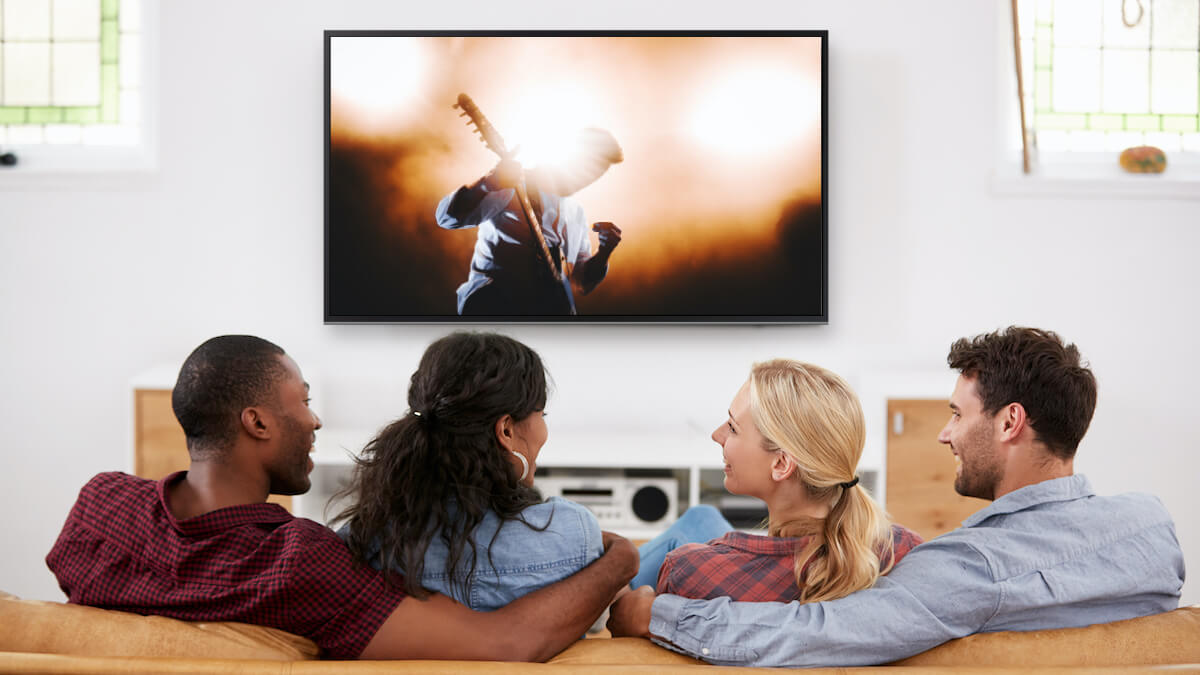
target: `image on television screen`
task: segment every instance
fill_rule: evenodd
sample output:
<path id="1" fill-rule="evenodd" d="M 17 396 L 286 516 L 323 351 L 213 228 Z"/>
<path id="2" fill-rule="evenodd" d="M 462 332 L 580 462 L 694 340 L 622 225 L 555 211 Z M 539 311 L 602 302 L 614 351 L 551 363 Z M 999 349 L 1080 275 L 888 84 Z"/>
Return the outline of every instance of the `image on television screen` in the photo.
<path id="1" fill-rule="evenodd" d="M 325 320 L 329 322 L 688 322 L 821 323 L 827 320 L 826 31 L 659 32 L 329 31 L 325 32 Z"/>

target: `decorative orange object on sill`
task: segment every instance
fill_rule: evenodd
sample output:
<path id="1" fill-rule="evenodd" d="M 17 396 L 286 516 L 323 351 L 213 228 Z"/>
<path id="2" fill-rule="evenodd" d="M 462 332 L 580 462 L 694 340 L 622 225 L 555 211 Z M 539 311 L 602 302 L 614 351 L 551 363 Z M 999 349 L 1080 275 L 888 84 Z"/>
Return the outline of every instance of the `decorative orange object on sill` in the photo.
<path id="1" fill-rule="evenodd" d="M 1120 166 L 1126 171 L 1134 173 L 1162 173 L 1166 167 L 1166 159 L 1165 154 L 1161 149 L 1151 146 L 1135 146 L 1121 152 L 1119 159 Z"/>

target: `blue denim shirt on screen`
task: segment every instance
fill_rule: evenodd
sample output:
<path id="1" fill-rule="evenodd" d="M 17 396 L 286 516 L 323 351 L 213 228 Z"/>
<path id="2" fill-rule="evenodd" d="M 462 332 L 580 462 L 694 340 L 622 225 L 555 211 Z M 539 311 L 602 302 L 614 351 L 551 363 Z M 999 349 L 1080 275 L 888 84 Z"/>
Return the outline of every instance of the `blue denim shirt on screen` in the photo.
<path id="1" fill-rule="evenodd" d="M 560 497 L 551 497 L 546 502 L 528 507 L 520 513 L 527 522 L 539 528 L 550 523 L 544 530 L 533 529 L 518 521 L 501 521 L 494 512 L 488 512 L 472 534 L 476 547 L 476 566 L 474 576 L 467 584 L 452 584 L 446 566 L 449 550 L 436 533 L 425 554 L 422 587 L 449 596 L 475 610 L 486 611 L 497 609 L 526 594 L 567 577 L 599 558 L 604 551 L 598 519 L 585 507 Z M 460 563 L 459 578 L 466 580 L 466 564 Z M 349 534 L 345 526 L 337 532 L 344 540 Z M 492 542 L 492 536 L 500 529 L 499 535 Z M 469 554 L 469 547 L 464 547 L 464 554 Z M 378 570 L 378 560 L 371 563 Z M 487 558 L 490 545 L 491 561 Z"/>
<path id="2" fill-rule="evenodd" d="M 836 600 L 808 604 L 731 602 L 726 598 L 708 601 L 661 595 L 654 600 L 650 628 L 656 642 L 717 664 L 768 666 L 854 666 L 886 663 L 919 653 L 949 640 L 978 632 L 1019 631 L 1082 626 L 1154 614 L 1177 608 L 1185 574 L 1183 557 L 1171 517 L 1157 498 L 1140 493 L 1098 498 L 1084 476 L 1076 475 L 1027 486 L 1003 496 L 965 520 L 962 527 L 916 547 L 873 587 Z"/>

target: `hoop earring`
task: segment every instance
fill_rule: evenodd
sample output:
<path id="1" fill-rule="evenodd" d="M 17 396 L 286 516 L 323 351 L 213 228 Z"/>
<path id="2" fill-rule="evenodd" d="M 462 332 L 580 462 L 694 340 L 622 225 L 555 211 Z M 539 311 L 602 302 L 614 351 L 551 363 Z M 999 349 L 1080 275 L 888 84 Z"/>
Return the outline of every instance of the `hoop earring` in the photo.
<path id="1" fill-rule="evenodd" d="M 524 480 L 529 472 L 529 464 L 527 459 L 521 454 L 511 450 L 508 451 L 515 456 L 520 460 L 523 467 L 523 471 L 521 475 L 518 479 L 519 482 Z"/>

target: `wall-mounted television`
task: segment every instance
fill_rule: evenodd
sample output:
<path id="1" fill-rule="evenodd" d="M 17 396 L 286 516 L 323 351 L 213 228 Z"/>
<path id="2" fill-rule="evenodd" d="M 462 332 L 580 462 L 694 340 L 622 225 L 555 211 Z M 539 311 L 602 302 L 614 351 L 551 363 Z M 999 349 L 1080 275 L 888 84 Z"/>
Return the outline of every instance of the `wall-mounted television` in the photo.
<path id="1" fill-rule="evenodd" d="M 377 322 L 498 323 L 825 323 L 828 315 L 827 32 L 822 30 L 722 31 L 336 31 L 325 31 L 325 322 Z"/>

